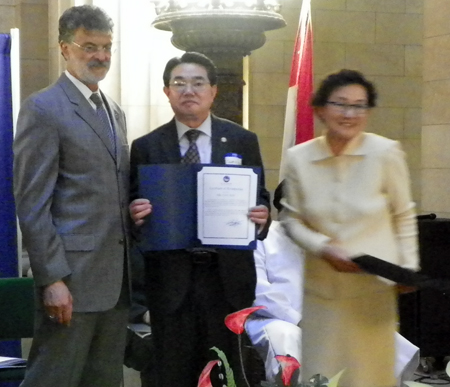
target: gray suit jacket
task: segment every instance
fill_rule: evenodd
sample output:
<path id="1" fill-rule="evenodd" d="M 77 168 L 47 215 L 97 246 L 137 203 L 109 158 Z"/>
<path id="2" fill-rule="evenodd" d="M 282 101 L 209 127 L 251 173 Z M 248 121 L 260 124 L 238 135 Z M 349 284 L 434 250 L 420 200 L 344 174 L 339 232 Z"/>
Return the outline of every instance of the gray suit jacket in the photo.
<path id="1" fill-rule="evenodd" d="M 129 201 L 129 149 L 126 137 L 126 126 L 124 113 L 114 101 L 104 96 L 116 133 L 117 155 L 115 159 L 111 143 L 92 107 L 72 82 L 63 74 L 56 83 L 26 99 L 20 111 L 14 147 L 14 181 L 17 212 L 25 246 L 29 254 L 31 265 L 37 288 L 63 278 L 73 295 L 75 312 L 103 311 L 114 307 L 120 294 L 124 268 L 127 268 L 126 253 L 129 225 L 128 205 Z"/>

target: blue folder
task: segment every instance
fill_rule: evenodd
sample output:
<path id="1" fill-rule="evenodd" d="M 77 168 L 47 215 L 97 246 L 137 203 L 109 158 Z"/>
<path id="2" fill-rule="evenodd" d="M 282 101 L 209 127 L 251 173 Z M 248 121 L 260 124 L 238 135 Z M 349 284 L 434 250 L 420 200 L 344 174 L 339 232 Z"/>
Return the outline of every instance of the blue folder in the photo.
<path id="1" fill-rule="evenodd" d="M 139 248 L 143 251 L 155 251 L 198 248 L 203 246 L 197 237 L 197 173 L 205 166 L 201 164 L 155 164 L 153 165 L 142 165 L 138 167 L 139 190 L 139 196 L 150 200 L 153 207 L 151 215 L 146 218 L 144 223 L 140 228 L 140 235 Z M 247 246 L 206 246 L 210 248 L 256 249 L 256 234 L 255 240 Z M 260 173 L 260 168 L 253 168 L 256 173 Z M 238 166 L 228 166 L 233 169 Z"/>

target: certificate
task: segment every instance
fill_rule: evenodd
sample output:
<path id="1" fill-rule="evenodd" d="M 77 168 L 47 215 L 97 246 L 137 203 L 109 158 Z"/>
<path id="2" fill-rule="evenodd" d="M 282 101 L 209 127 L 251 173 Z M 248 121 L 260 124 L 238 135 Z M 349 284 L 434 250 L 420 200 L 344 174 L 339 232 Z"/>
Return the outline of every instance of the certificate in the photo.
<path id="1" fill-rule="evenodd" d="M 238 167 L 204 166 L 197 174 L 197 236 L 203 245 L 249 246 L 255 239 L 256 231 L 255 224 L 248 217 L 249 208 L 254 207 L 256 203 L 258 184 L 258 176 L 252 168 Z"/>

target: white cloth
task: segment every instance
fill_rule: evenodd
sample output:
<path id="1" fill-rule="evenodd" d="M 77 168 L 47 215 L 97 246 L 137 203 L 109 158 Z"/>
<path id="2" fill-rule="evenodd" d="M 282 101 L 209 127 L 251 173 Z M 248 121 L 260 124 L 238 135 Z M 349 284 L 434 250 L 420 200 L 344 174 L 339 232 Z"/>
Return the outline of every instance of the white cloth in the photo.
<path id="1" fill-rule="evenodd" d="M 272 221 L 266 240 L 257 242 L 257 248 L 254 253 L 257 276 L 256 295 L 254 305 L 263 305 L 267 307 L 254 313 L 247 321 L 246 330 L 248 335 L 264 361 L 267 380 L 272 381 L 279 370 L 279 364 L 274 356 L 288 354 L 294 357 L 301 363 L 301 329 L 297 326 L 301 319 L 303 292 L 303 276 L 304 260 L 302 250 L 297 246 L 286 236 L 280 222 Z"/>
<path id="2" fill-rule="evenodd" d="M 395 338 L 396 354 L 395 371 L 395 375 L 397 379 L 398 387 L 402 387 L 404 385 L 403 382 L 410 381 L 414 381 L 414 374 L 418 367 L 420 362 L 420 349 L 397 332 Z"/>
<path id="3" fill-rule="evenodd" d="M 246 324 L 246 331 L 256 349 L 264 362 L 266 378 L 267 381 L 273 382 L 280 369 L 280 365 L 274 356 L 281 355 L 289 355 L 295 358 L 301 365 L 301 336 L 302 332 L 300 327 L 294 324 L 279 319 L 257 318 L 255 319 L 249 319 Z"/>
<path id="4" fill-rule="evenodd" d="M 267 237 L 262 241 L 257 241 L 257 248 L 254 253 L 257 277 L 255 305 L 264 305 L 267 309 L 257 311 L 254 315 L 267 318 L 277 318 L 297 325 L 301 319 L 301 315 L 303 295 L 303 276 L 304 260 L 302 250 L 297 246 L 287 237 L 281 224 L 277 221 L 272 221 Z"/>
<path id="5" fill-rule="evenodd" d="M 295 357 L 301 364 L 301 346 L 302 330 L 298 325 L 301 319 L 303 292 L 303 275 L 304 259 L 302 250 L 286 235 L 279 222 L 273 220 L 267 238 L 263 241 L 258 241 L 254 255 L 257 274 L 256 299 L 253 306 L 262 305 L 268 307 L 252 314 L 246 324 L 246 331 L 248 335 L 264 362 L 267 381 L 273 381 L 279 370 L 279 364 L 275 357 L 277 355 L 289 355 Z M 402 386 L 402 381 L 409 381 L 413 379 L 413 375 L 419 364 L 419 348 L 414 345 L 396 332 L 395 339 L 396 358 L 395 367 L 395 375 L 398 381 L 398 386 Z M 335 375 L 325 375 L 330 377 Z"/>

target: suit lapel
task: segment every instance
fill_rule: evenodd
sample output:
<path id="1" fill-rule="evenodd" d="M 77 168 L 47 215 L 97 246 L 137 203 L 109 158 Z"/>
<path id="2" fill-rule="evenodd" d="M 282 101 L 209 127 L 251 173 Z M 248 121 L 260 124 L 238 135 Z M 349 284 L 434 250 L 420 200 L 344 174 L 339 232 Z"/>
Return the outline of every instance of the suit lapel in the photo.
<path id="1" fill-rule="evenodd" d="M 229 138 L 228 140 L 227 134 L 228 132 L 214 116 L 211 117 L 212 122 L 211 129 L 211 137 L 212 147 L 211 162 L 214 164 L 225 164 L 225 156 L 229 149 L 228 144 Z"/>
<path id="2" fill-rule="evenodd" d="M 163 154 L 167 157 L 167 163 L 181 163 L 181 156 L 180 152 L 178 135 L 176 127 L 175 118 L 173 120 L 169 122 L 167 127 L 163 130 L 160 133 L 159 145 L 162 150 Z"/>
<path id="3" fill-rule="evenodd" d="M 95 111 L 86 99 L 72 82 L 67 77 L 64 72 L 59 79 L 58 82 L 67 95 L 69 100 L 74 106 L 74 112 L 91 127 L 101 140 L 114 160 L 115 160 L 114 151 L 110 140 L 102 125 L 102 124 Z"/>

